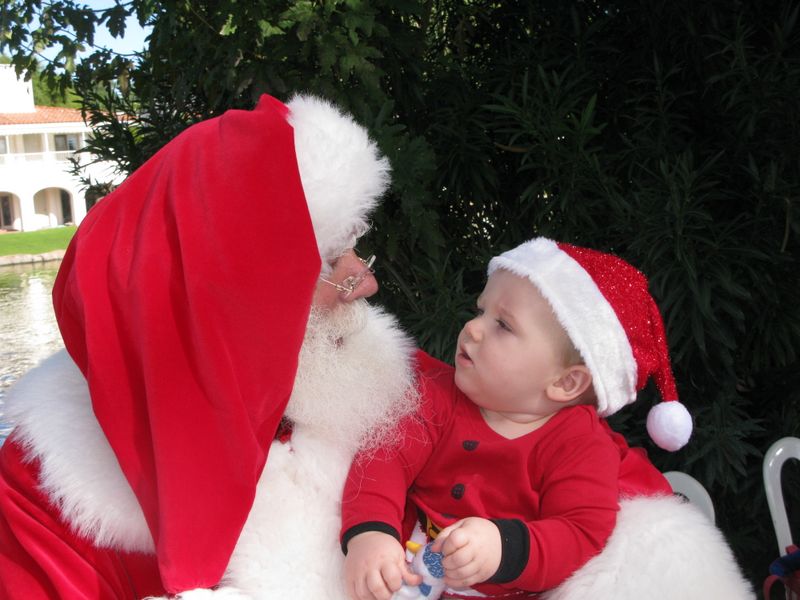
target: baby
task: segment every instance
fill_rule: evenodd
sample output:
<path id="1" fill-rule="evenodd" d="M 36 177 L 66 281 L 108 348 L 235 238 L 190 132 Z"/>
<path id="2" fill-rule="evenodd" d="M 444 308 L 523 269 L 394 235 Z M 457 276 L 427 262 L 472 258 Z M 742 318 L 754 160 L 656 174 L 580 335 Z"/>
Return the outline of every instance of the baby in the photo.
<path id="1" fill-rule="evenodd" d="M 459 333 L 454 370 L 420 352 L 419 385 L 423 399 L 422 414 L 406 423 L 400 444 L 355 461 L 343 497 L 342 547 L 346 552 L 346 583 L 353 600 L 388 600 L 404 583 L 418 585 L 420 577 L 410 572 L 400 540 L 408 536 L 417 520 L 427 538 L 436 540 L 431 550 L 442 553 L 447 598 L 504 597 L 524 598 L 557 586 L 601 550 L 614 528 L 620 492 L 630 493 L 637 483 L 627 480 L 622 491 L 620 465 L 626 458 L 621 444 L 602 419 L 635 400 L 637 393 L 652 375 L 664 400 L 648 416 L 648 432 L 661 447 L 675 451 L 689 440 L 692 419 L 677 399 L 661 317 L 641 273 L 620 258 L 538 237 L 490 261 L 489 279 L 477 303 L 477 315 Z M 652 491 L 653 467 L 646 463 L 640 487 Z"/>

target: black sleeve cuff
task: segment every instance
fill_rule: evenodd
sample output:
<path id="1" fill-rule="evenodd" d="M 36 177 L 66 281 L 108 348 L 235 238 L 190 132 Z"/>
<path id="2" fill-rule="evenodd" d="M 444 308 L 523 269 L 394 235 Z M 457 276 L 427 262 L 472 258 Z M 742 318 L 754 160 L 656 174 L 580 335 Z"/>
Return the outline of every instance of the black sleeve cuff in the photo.
<path id="1" fill-rule="evenodd" d="M 341 547 L 344 554 L 347 555 L 347 545 L 350 540 L 358 534 L 370 531 L 377 531 L 385 533 L 392 536 L 400 542 L 400 534 L 395 528 L 383 522 L 377 521 L 368 521 L 354 526 L 345 531 L 341 539 Z"/>
<path id="2" fill-rule="evenodd" d="M 528 528 L 523 521 L 516 519 L 492 519 L 492 521 L 499 529 L 502 542 L 502 550 L 501 561 L 497 571 L 487 582 L 499 584 L 513 581 L 521 575 L 528 563 L 530 551 L 530 541 Z"/>

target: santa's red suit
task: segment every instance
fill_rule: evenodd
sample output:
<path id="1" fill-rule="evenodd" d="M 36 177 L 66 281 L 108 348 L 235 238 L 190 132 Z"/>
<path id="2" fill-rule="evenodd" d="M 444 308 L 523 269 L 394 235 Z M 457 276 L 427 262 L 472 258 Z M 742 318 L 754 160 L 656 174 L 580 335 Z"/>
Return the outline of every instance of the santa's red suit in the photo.
<path id="1" fill-rule="evenodd" d="M 66 256 L 53 294 L 66 348 L 23 377 L 7 396 L 6 413 L 17 425 L 0 452 L 0 597 L 14 599 L 122 599 L 180 593 L 183 598 L 345 599 L 338 539 L 341 491 L 352 457 L 373 425 L 391 438 L 392 424 L 414 405 L 412 348 L 391 317 L 372 307 L 360 304 L 329 329 L 308 324 L 312 292 L 322 269 L 366 229 L 366 217 L 387 185 L 388 167 L 361 127 L 329 105 L 312 98 L 296 98 L 286 106 L 266 96 L 254 111 L 233 111 L 183 132 L 88 214 Z M 702 515 L 671 497 L 624 501 L 616 529 L 605 550 L 554 592 L 552 598 L 745 598 L 744 585 L 720 534 Z M 291 437 L 276 436 L 283 415 L 295 423 Z"/>
<path id="2" fill-rule="evenodd" d="M 368 228 L 367 217 L 388 184 L 388 164 L 361 126 L 329 104 L 311 97 L 297 97 L 287 106 L 265 95 L 254 111 L 233 111 L 193 126 L 168 144 L 87 215 L 65 255 L 53 293 L 57 317 L 68 355 L 57 356 L 24 378 L 9 395 L 5 412 L 18 425 L 3 447 L 0 515 L 0 596 L 15 598 L 123 598 L 212 587 L 220 582 L 254 503 L 257 485 L 292 389 L 314 289 L 322 272 Z"/>

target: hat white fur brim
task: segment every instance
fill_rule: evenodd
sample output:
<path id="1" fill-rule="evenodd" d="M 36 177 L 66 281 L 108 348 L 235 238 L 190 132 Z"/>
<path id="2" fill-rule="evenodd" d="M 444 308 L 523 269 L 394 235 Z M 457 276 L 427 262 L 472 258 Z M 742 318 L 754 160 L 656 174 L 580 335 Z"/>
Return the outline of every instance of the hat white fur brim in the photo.
<path id="1" fill-rule="evenodd" d="M 328 102 L 313 96 L 297 95 L 288 102 L 289 113 L 288 120 L 294 129 L 295 150 L 302 184 L 325 273 L 331 262 L 349 248 L 353 247 L 357 239 L 369 229 L 368 217 L 389 185 L 390 164 L 380 153 L 378 147 L 369 137 L 366 129 Z"/>

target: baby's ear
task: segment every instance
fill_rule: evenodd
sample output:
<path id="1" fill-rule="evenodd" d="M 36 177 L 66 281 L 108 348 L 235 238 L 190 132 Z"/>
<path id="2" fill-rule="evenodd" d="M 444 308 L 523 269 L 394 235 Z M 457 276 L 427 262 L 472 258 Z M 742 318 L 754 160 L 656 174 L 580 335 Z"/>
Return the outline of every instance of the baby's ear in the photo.
<path id="1" fill-rule="evenodd" d="M 560 377 L 548 386 L 546 391 L 550 400 L 557 402 L 570 402 L 580 397 L 592 384 L 592 376 L 588 368 L 584 365 L 573 365 L 564 369 Z"/>

